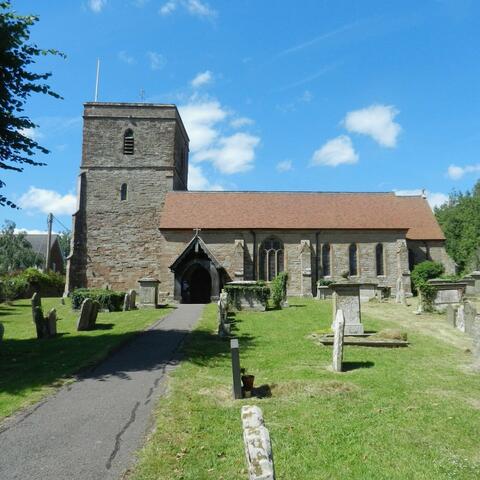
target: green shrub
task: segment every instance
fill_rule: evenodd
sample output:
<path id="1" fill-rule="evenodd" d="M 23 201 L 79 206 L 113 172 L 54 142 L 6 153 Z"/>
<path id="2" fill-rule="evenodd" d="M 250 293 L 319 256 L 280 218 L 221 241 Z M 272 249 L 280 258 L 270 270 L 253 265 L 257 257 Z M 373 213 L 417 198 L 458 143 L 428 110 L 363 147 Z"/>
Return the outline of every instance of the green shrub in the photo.
<path id="1" fill-rule="evenodd" d="M 317 283 L 319 287 L 320 286 L 329 286 L 334 283 L 336 283 L 332 280 L 319 279 Z"/>
<path id="2" fill-rule="evenodd" d="M 411 278 L 414 289 L 417 290 L 430 279 L 437 278 L 441 276 L 444 272 L 444 267 L 441 263 L 432 261 L 425 261 L 416 265 L 411 273 Z"/>
<path id="3" fill-rule="evenodd" d="M 100 309 L 108 309 L 110 312 L 115 311 L 121 311 L 123 307 L 123 303 L 125 295 L 125 292 L 119 292 L 110 290 L 98 289 L 91 289 L 81 288 L 73 291 L 71 295 L 72 305 L 72 309 L 79 309 L 83 301 L 87 298 L 89 298 L 93 301 L 97 301 L 100 305 Z"/>
<path id="4" fill-rule="evenodd" d="M 288 275 L 286 272 L 282 272 L 275 277 L 270 286 L 271 290 L 271 298 L 274 308 L 281 308 L 282 302 L 286 300 L 287 285 Z"/>

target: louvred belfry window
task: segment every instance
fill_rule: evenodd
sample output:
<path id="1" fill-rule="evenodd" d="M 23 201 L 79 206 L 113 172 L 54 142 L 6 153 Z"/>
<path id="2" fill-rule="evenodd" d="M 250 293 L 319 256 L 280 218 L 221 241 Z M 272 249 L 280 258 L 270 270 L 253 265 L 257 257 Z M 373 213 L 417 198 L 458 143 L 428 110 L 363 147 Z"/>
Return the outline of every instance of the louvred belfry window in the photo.
<path id="1" fill-rule="evenodd" d="M 260 248 L 259 275 L 260 279 L 268 281 L 272 280 L 280 273 L 284 271 L 284 249 L 283 244 L 279 239 L 273 238 L 269 238 L 262 243 Z"/>
<path id="2" fill-rule="evenodd" d="M 129 130 L 126 130 L 124 135 L 123 152 L 126 155 L 133 155 L 134 153 L 134 135 L 132 129 L 127 129 Z"/>

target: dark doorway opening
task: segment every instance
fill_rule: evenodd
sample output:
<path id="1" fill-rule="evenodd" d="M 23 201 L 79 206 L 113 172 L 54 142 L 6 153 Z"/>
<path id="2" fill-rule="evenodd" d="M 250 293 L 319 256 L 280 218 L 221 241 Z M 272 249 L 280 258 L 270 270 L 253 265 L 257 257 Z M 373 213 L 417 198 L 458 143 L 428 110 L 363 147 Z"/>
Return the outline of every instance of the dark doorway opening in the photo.
<path id="1" fill-rule="evenodd" d="M 211 299 L 212 284 L 212 280 L 209 272 L 199 264 L 193 264 L 185 273 L 183 277 L 181 286 L 182 290 L 181 294 L 183 303 L 210 303 Z"/>

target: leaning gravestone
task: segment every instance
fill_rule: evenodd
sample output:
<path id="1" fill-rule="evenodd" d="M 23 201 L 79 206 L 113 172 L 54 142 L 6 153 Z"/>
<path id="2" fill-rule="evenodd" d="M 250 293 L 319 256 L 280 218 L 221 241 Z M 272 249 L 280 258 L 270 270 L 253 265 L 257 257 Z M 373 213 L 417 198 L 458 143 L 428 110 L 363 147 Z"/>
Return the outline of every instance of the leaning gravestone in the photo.
<path id="1" fill-rule="evenodd" d="M 344 337 L 345 321 L 344 316 L 342 310 L 337 310 L 335 322 L 335 330 L 333 348 L 333 360 L 332 367 L 335 372 L 342 372 L 343 351 Z"/>
<path id="2" fill-rule="evenodd" d="M 47 336 L 48 333 L 47 328 L 46 322 L 43 315 L 43 311 L 41 307 L 37 306 L 35 307 L 34 308 L 33 315 L 34 323 L 36 327 L 36 329 L 37 339 L 41 339 Z"/>
<path id="3" fill-rule="evenodd" d="M 136 307 L 136 292 L 134 289 L 130 289 L 128 293 L 130 297 L 130 309 L 135 309 Z"/>
<path id="4" fill-rule="evenodd" d="M 241 408 L 241 414 L 245 452 L 249 476 L 249 480 L 275 480 L 275 476 L 272 447 L 269 432 L 265 426 L 262 412 L 260 408 L 256 406 L 246 405 Z"/>
<path id="5" fill-rule="evenodd" d="M 91 314 L 93 303 L 90 298 L 86 298 L 82 303 L 80 313 L 77 324 L 77 331 L 84 331 L 90 329 L 90 322 Z"/>
<path id="6" fill-rule="evenodd" d="M 97 317 L 100 309 L 100 304 L 98 301 L 94 301 L 93 300 L 90 314 L 89 325 L 89 330 L 91 330 L 95 329 Z"/>
<path id="7" fill-rule="evenodd" d="M 472 335 L 473 331 L 473 325 L 477 312 L 475 306 L 470 302 L 465 300 L 464 305 L 464 330 L 466 334 L 471 335 Z"/>
<path id="8" fill-rule="evenodd" d="M 49 334 L 47 335 L 52 337 L 57 335 L 57 317 L 56 310 L 57 309 L 53 308 L 49 311 L 46 321 L 46 329 L 48 333 Z"/>
<path id="9" fill-rule="evenodd" d="M 124 298 L 123 307 L 123 311 L 129 311 L 130 309 L 130 297 L 129 293 L 126 293 Z"/>
<path id="10" fill-rule="evenodd" d="M 41 309 L 41 298 L 38 292 L 36 292 L 32 295 L 31 299 L 32 315 L 32 319 L 35 323 L 35 309 L 36 307 L 40 307 Z"/>
<path id="11" fill-rule="evenodd" d="M 465 309 L 463 304 L 459 306 L 456 317 L 455 325 L 457 329 L 463 332 L 465 332 Z"/>

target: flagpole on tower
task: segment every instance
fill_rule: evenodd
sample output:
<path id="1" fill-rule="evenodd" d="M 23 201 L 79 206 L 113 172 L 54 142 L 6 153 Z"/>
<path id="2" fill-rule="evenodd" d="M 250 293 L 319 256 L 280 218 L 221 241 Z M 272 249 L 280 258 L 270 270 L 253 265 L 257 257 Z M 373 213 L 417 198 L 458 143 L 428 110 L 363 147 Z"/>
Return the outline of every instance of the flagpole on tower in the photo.
<path id="1" fill-rule="evenodd" d="M 97 64 L 96 75 L 95 94 L 94 101 L 97 102 L 98 100 L 98 94 L 99 80 L 100 62 L 99 58 L 97 58 Z"/>

